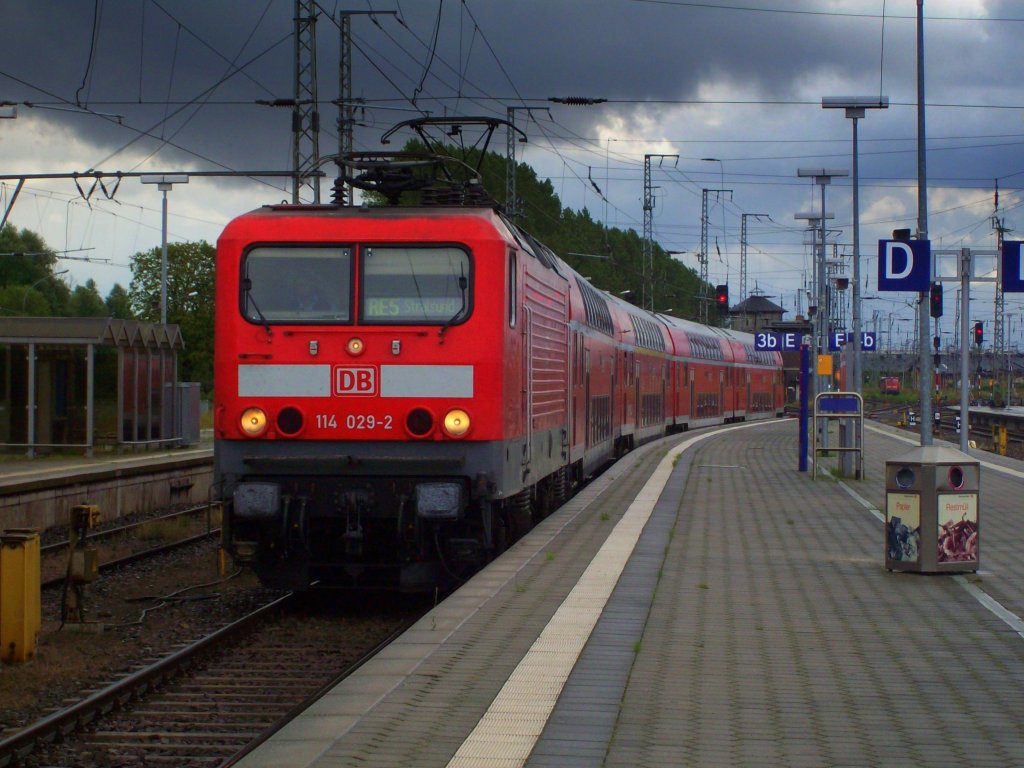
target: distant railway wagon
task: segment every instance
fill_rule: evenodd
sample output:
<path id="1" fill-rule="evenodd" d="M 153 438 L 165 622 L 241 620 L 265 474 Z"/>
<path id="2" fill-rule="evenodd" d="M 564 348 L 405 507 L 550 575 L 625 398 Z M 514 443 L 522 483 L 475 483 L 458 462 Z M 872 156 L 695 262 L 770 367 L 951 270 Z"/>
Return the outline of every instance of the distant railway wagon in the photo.
<path id="1" fill-rule="evenodd" d="M 882 377 L 880 385 L 880 391 L 884 394 L 899 394 L 901 390 L 901 385 L 899 377 L 891 376 L 889 377 Z"/>
<path id="2" fill-rule="evenodd" d="M 224 504 L 224 544 L 237 562 L 251 565 L 265 584 L 303 588 L 313 584 L 419 591 L 456 584 L 502 550 L 570 496 L 587 477 L 631 448 L 674 430 L 782 415 L 784 392 L 780 355 L 755 350 L 753 336 L 650 313 L 597 289 L 490 203 L 368 207 L 272 205 L 242 215 L 226 226 L 217 247 L 215 382 L 215 469 Z"/>

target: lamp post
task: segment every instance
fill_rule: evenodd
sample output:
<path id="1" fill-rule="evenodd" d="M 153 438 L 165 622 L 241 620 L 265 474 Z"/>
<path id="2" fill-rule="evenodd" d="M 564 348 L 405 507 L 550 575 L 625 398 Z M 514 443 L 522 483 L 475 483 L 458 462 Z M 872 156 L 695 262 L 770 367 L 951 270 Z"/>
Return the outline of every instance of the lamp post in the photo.
<path id="1" fill-rule="evenodd" d="M 813 178 L 815 184 L 819 185 L 821 189 L 821 211 L 819 245 L 820 249 L 820 256 L 818 261 L 817 280 L 816 290 L 818 291 L 819 305 L 819 313 L 822 308 L 826 290 L 825 270 L 826 242 L 825 220 L 827 217 L 825 205 L 825 187 L 831 183 L 832 178 L 848 176 L 848 171 L 844 169 L 816 168 L 803 168 L 798 170 L 798 177 Z M 819 330 L 824 326 L 823 345 L 827 349 L 828 318 L 824 317 L 824 323 L 819 322 Z"/>
<path id="2" fill-rule="evenodd" d="M 24 314 L 27 310 L 27 299 L 32 290 L 38 285 L 48 280 L 67 273 L 69 269 L 65 269 L 45 276 L 37 280 L 26 289 L 23 298 L 22 314 Z"/>
<path id="3" fill-rule="evenodd" d="M 815 372 L 811 378 L 813 383 L 812 395 L 817 395 L 819 391 L 819 383 L 817 373 L 816 356 L 823 351 L 822 340 L 823 336 L 827 338 L 827 316 L 824 310 L 824 299 L 821 276 L 824 268 L 824 253 L 825 221 L 834 218 L 834 213 L 795 213 L 794 218 L 798 220 L 806 220 L 812 233 L 817 233 L 819 226 L 822 240 L 822 248 L 820 258 L 815 244 L 813 281 L 814 287 L 814 295 L 808 294 L 808 312 L 811 317 L 813 345 L 813 353 L 815 357 Z M 823 329 L 823 317 L 826 324 Z"/>
<path id="4" fill-rule="evenodd" d="M 140 180 L 144 184 L 156 184 L 158 189 L 163 193 L 162 206 L 162 233 L 160 293 L 160 323 L 165 326 L 167 322 L 167 293 L 168 271 L 167 236 L 168 199 L 167 194 L 172 188 L 173 184 L 180 183 L 188 183 L 189 179 L 188 174 L 166 174 L 162 175 L 143 175 Z"/>
<path id="5" fill-rule="evenodd" d="M 853 391 L 860 393 L 862 389 L 863 378 L 861 354 L 861 308 L 860 285 L 859 197 L 858 120 L 864 118 L 866 109 L 887 109 L 889 104 L 888 96 L 874 97 L 826 97 L 822 99 L 822 109 L 841 108 L 845 110 L 845 116 L 852 120 L 853 132 L 852 157 L 853 175 L 853 275 L 852 310 L 852 328 L 854 337 L 853 356 Z"/>

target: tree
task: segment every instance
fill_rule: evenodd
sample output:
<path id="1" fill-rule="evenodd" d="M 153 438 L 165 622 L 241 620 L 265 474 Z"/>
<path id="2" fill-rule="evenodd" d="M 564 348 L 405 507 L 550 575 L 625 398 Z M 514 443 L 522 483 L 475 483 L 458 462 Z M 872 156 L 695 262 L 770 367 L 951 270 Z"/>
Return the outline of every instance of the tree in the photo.
<path id="1" fill-rule="evenodd" d="M 57 256 L 46 244 L 41 236 L 26 229 L 18 230 L 8 222 L 0 232 L 0 286 L 17 285 L 27 286 L 53 273 L 53 269 L 57 261 Z"/>
<path id="2" fill-rule="evenodd" d="M 70 291 L 66 284 L 55 275 L 53 269 L 57 262 L 57 256 L 45 243 L 39 235 L 26 229 L 18 230 L 8 223 L 0 232 L 0 312 L 5 315 L 57 316 L 66 314 Z"/>
<path id="3" fill-rule="evenodd" d="M 70 317 L 104 317 L 108 316 L 107 308 L 97 289 L 94 279 L 87 279 L 85 286 L 77 286 L 71 295 L 68 307 Z"/>
<path id="4" fill-rule="evenodd" d="M 212 389 L 215 264 L 215 248 L 205 241 L 168 244 L 167 321 L 180 327 L 186 348 L 179 358 L 181 379 L 200 382 L 205 391 Z M 161 247 L 132 255 L 132 278 L 129 294 L 132 309 L 137 317 L 152 322 L 160 322 Z"/>
<path id="5" fill-rule="evenodd" d="M 594 287 L 622 296 L 628 291 L 628 298 L 638 304 L 644 293 L 645 269 L 642 238 L 633 230 L 609 228 L 594 220 L 586 209 L 578 212 L 563 207 L 550 180 L 540 179 L 533 168 L 524 163 L 516 163 L 516 223 L 564 259 L 573 269 L 590 278 Z M 672 258 L 658 243 L 653 243 L 653 282 L 656 286 L 657 309 L 671 308 L 674 316 L 695 319 L 699 316 L 700 279 L 695 271 Z M 488 151 L 479 167 L 484 188 L 494 193 L 498 203 L 502 203 L 507 165 L 506 157 Z M 477 150 L 462 151 L 459 147 L 450 146 L 440 149 L 476 168 L 480 154 Z M 408 152 L 426 152 L 423 142 L 411 139 L 403 149 Z M 372 205 L 386 204 L 383 196 L 364 192 L 364 199 Z M 405 194 L 407 202 L 419 193 Z M 705 289 L 707 296 L 713 295 L 709 284 Z"/>
<path id="6" fill-rule="evenodd" d="M 130 295 L 126 289 L 117 282 L 112 288 L 105 301 L 106 312 L 109 317 L 119 319 L 126 320 L 135 319 L 132 308 Z"/>

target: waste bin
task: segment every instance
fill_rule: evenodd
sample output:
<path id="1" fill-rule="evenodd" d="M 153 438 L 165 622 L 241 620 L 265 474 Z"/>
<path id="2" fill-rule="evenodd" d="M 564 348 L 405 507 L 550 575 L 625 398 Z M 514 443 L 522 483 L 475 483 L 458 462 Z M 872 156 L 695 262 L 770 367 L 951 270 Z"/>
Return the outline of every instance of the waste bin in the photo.
<path id="1" fill-rule="evenodd" d="M 980 462 L 957 450 L 942 446 L 922 446 L 886 462 L 886 492 L 885 563 L 887 569 L 928 573 L 977 571 L 979 567 L 980 534 Z"/>
<path id="2" fill-rule="evenodd" d="M 5 663 L 20 663 L 32 659 L 35 654 L 41 624 L 40 561 L 40 541 L 38 531 L 25 529 L 9 529 L 0 534 L 0 656 Z"/>

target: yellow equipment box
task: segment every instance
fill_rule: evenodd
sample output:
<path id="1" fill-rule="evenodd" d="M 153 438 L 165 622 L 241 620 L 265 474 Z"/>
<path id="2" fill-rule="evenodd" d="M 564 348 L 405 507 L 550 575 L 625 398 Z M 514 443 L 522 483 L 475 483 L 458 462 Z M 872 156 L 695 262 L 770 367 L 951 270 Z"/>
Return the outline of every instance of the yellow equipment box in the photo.
<path id="1" fill-rule="evenodd" d="M 0 533 L 0 657 L 5 662 L 18 663 L 30 660 L 35 654 L 41 623 L 40 542 L 38 533 L 34 530 L 12 529 Z"/>

